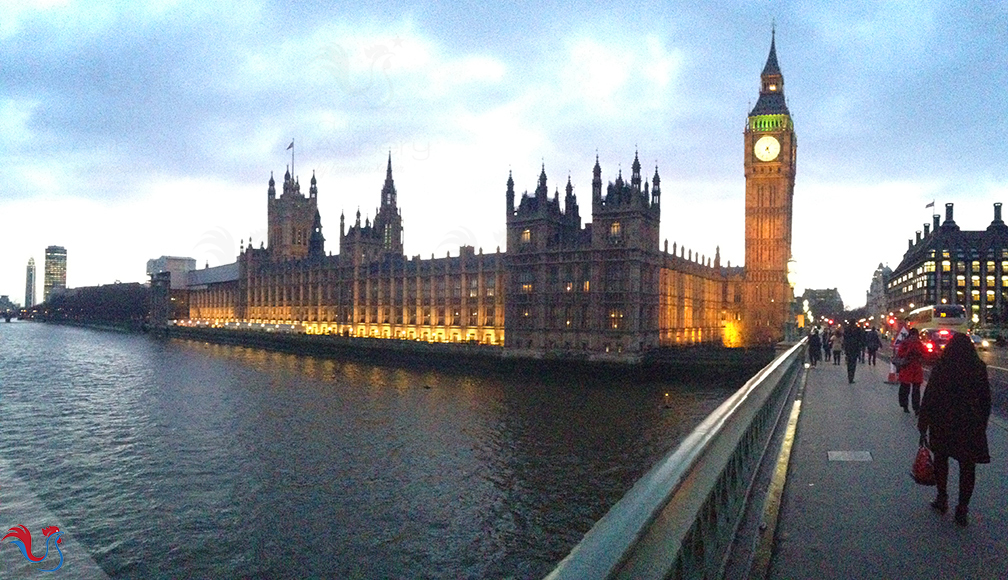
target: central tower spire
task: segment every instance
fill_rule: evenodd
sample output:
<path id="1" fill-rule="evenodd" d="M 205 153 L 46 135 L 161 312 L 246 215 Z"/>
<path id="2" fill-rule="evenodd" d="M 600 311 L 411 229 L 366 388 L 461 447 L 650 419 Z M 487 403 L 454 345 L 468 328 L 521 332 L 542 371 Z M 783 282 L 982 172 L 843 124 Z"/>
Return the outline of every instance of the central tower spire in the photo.
<path id="1" fill-rule="evenodd" d="M 784 93 L 784 81 L 777 58 L 775 46 L 775 33 L 772 32 L 771 44 L 766 63 L 761 74 L 761 86 L 758 100 L 750 115 L 777 114 L 789 114 Z"/>
<path id="2" fill-rule="evenodd" d="M 392 175 L 391 154 L 389 151 L 389 153 L 386 176 L 385 182 L 382 190 L 381 205 L 382 208 L 388 207 L 395 208 L 396 206 L 396 192 Z"/>

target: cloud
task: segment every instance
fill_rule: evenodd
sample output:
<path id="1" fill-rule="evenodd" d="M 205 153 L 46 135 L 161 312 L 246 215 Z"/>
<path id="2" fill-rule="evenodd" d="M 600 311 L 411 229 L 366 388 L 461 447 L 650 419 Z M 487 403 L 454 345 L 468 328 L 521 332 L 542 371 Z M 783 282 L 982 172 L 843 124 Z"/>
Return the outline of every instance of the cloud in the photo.
<path id="1" fill-rule="evenodd" d="M 280 177 L 291 160 L 284 148 L 294 137 L 295 173 L 307 180 L 313 170 L 319 179 L 321 211 L 332 250 L 340 212 L 373 214 L 390 151 L 406 228 L 406 252 L 427 255 L 453 240 L 472 240 L 489 251 L 503 240 L 503 193 L 509 169 L 519 192 L 533 187 L 544 163 L 552 193 L 571 179 L 587 222 L 592 164 L 597 153 L 607 182 L 638 152 L 649 176 L 656 163 L 664 181 L 662 236 L 710 256 L 717 244 L 734 265 L 742 260 L 742 125 L 756 95 L 775 9 L 747 4 L 547 2 L 473 5 L 384 3 L 374 6 L 256 2 L 200 3 L 167 1 L 131 6 L 91 2 L 0 2 L 0 71 L 0 160 L 6 171 L 0 211 L 6 215 L 52 214 L 59 227 L 5 228 L 0 238 L 14 262 L 0 262 L 0 292 L 19 293 L 26 259 L 50 243 L 64 243 L 77 266 L 94 251 L 92 282 L 127 279 L 152 256 L 195 253 L 200 262 L 222 260 L 229 242 L 257 234 L 265 224 L 265 188 L 271 170 Z M 895 222 L 909 206 L 952 200 L 965 220 L 974 205 L 988 213 L 1008 174 L 1008 103 L 1002 97 L 1008 69 L 988 64 L 1008 60 L 1008 5 L 843 2 L 829 7 L 786 1 L 777 15 L 777 46 L 799 142 L 794 249 L 814 285 L 844 285 L 855 298 L 879 261 L 896 262 L 921 218 Z M 842 268 L 825 268 L 815 249 L 832 219 L 862 220 L 873 207 L 878 242 Z M 132 243 L 125 249 L 93 224 L 121 230 Z M 835 206 L 829 217 L 802 212 Z"/>

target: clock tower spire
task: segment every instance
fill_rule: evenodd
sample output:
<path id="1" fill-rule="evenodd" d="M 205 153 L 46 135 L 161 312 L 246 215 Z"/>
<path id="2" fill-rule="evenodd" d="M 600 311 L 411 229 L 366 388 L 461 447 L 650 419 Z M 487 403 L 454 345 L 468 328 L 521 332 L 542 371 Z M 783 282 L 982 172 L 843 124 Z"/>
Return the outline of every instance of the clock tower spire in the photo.
<path id="1" fill-rule="evenodd" d="M 761 75 L 759 98 L 748 116 L 744 132 L 744 169 L 746 182 L 745 221 L 744 341 L 749 345 L 773 343 L 783 339 L 785 323 L 789 320 L 793 291 L 787 281 L 788 262 L 791 256 L 792 211 L 796 163 L 797 140 L 784 94 L 784 79 L 777 59 L 774 30 L 772 34 L 769 54 Z"/>

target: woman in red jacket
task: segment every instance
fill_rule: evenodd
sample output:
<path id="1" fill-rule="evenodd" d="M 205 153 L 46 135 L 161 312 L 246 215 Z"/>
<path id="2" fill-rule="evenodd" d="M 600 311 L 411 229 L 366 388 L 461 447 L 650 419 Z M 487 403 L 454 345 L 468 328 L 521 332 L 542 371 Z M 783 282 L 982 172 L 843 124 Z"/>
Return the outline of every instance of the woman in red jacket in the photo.
<path id="1" fill-rule="evenodd" d="M 927 351 L 919 338 L 919 331 L 915 328 L 910 328 L 908 337 L 900 343 L 896 355 L 902 362 L 898 369 L 899 391 L 899 403 L 905 412 L 909 412 L 908 405 L 908 396 L 912 390 L 911 402 L 915 415 L 919 413 L 921 397 L 920 387 L 923 381 L 923 371 L 922 362 Z"/>

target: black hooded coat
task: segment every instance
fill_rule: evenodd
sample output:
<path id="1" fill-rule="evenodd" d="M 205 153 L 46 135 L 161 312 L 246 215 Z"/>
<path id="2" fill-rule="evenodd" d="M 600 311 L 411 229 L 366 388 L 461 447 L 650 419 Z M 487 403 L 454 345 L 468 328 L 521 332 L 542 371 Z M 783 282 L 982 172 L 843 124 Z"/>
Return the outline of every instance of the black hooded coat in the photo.
<path id="1" fill-rule="evenodd" d="M 930 448 L 937 455 L 947 455 L 961 462 L 990 463 L 990 457 L 986 432 L 991 409 L 991 393 L 986 366 L 979 358 L 970 338 L 966 334 L 956 333 L 945 348 L 942 356 L 933 368 L 926 386 L 919 413 L 918 428 L 922 434 L 929 431 Z"/>

